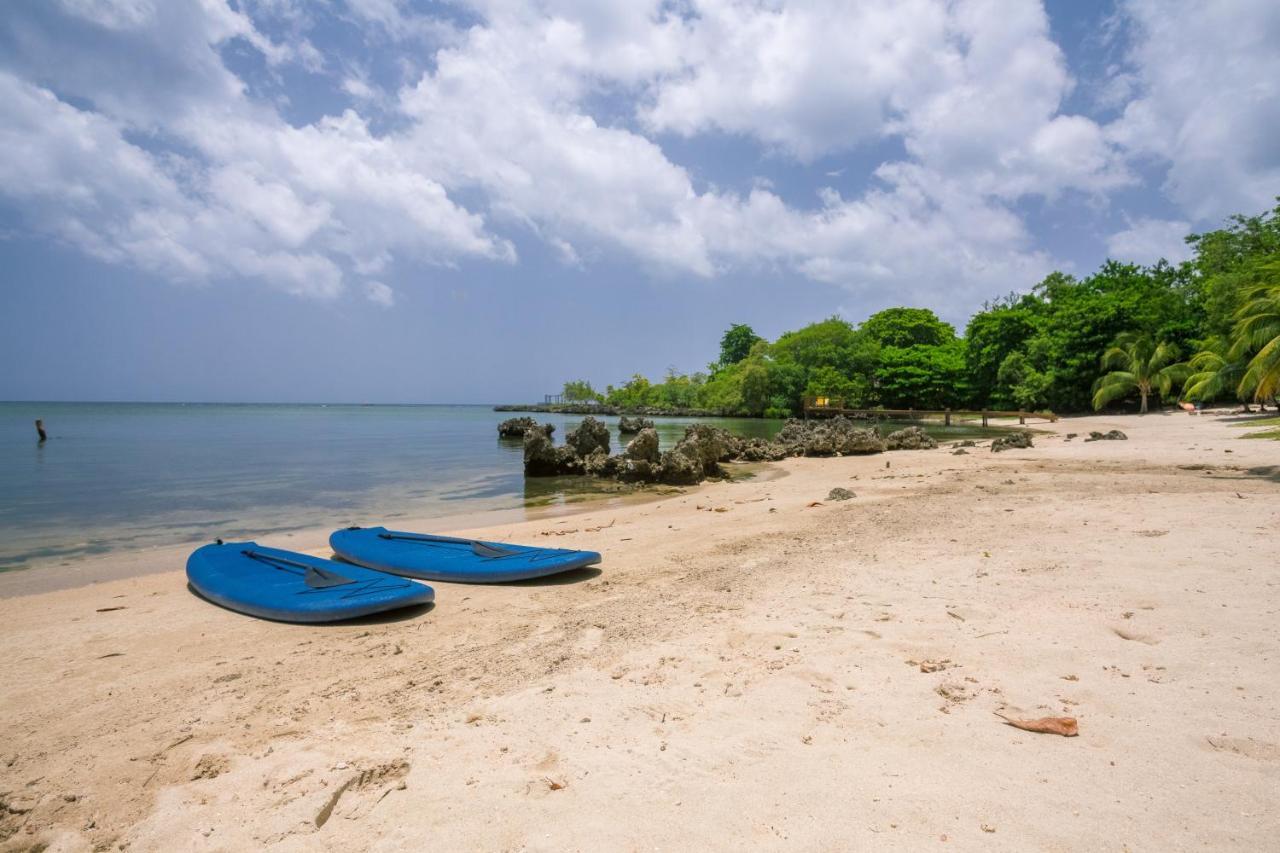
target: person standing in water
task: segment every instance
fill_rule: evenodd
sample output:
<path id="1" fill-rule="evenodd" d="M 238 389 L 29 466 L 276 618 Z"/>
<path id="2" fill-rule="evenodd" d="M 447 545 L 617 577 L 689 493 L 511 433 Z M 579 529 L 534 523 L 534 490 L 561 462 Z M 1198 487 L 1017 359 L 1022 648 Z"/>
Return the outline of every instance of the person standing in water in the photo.
<path id="1" fill-rule="evenodd" d="M 38 443 L 42 444 L 47 440 L 47 436 L 42 419 L 37 419 L 35 422 L 35 427 L 39 436 Z"/>

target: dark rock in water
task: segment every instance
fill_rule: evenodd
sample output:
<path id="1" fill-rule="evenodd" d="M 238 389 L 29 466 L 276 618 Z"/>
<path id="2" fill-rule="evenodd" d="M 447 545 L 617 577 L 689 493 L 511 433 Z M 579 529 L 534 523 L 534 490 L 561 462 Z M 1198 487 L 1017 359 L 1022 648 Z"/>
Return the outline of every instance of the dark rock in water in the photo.
<path id="1" fill-rule="evenodd" d="M 999 452 L 1010 449 L 1023 449 L 1033 447 L 1032 434 L 1028 431 L 1017 431 L 1007 435 L 1001 436 L 993 440 L 991 446 L 992 452 Z"/>
<path id="2" fill-rule="evenodd" d="M 556 449 L 556 474 L 575 475 L 585 473 L 585 460 L 575 452 L 573 448 L 568 446 L 562 446 Z"/>
<path id="3" fill-rule="evenodd" d="M 574 429 L 566 435 L 566 445 L 572 448 L 577 455 L 585 459 L 595 451 L 600 450 L 607 455 L 610 448 L 610 434 L 606 425 L 596 418 L 588 416 Z"/>
<path id="4" fill-rule="evenodd" d="M 886 448 L 890 450 L 908 450 L 931 449 L 938 447 L 937 442 L 920 427 L 916 426 L 910 426 L 891 433 L 885 439 Z"/>
<path id="5" fill-rule="evenodd" d="M 546 432 L 549 437 L 554 431 L 555 427 L 551 424 L 539 424 L 533 417 L 518 417 L 502 421 L 498 426 L 498 433 L 500 437 L 522 437 L 528 429 L 539 429 Z"/>
<path id="6" fill-rule="evenodd" d="M 1104 440 L 1127 440 L 1127 435 L 1119 430 L 1111 430 L 1106 433 L 1102 433 L 1097 431 L 1091 431 L 1089 437 L 1085 439 L 1086 442 Z"/>
<path id="7" fill-rule="evenodd" d="M 830 490 L 826 500 L 833 501 L 842 501 L 851 499 L 856 497 L 855 493 L 845 488 L 837 487 Z"/>
<path id="8" fill-rule="evenodd" d="M 639 431 L 636 437 L 628 443 L 622 455 L 627 459 L 634 461 L 642 461 L 657 464 L 660 460 L 659 438 L 655 429 L 650 426 Z"/>
<path id="9" fill-rule="evenodd" d="M 703 424 L 693 424 L 686 428 L 685 436 L 673 447 L 673 452 L 683 454 L 696 462 L 706 475 L 712 476 L 721 474 L 718 463 L 736 458 L 740 448 L 741 441 L 725 430 Z"/>
<path id="10" fill-rule="evenodd" d="M 629 417 L 624 415 L 620 418 L 618 428 L 620 434 L 629 434 L 638 433 L 645 429 L 650 429 L 655 427 L 654 423 L 651 419 L 642 417 Z"/>
<path id="11" fill-rule="evenodd" d="M 968 455 L 968 451 L 965 448 L 961 447 L 952 451 L 952 455 Z"/>
<path id="12" fill-rule="evenodd" d="M 537 429 L 529 429 L 524 434 L 524 441 L 523 452 L 525 474 L 531 476 L 552 476 L 558 473 L 560 454 L 547 433 Z"/>

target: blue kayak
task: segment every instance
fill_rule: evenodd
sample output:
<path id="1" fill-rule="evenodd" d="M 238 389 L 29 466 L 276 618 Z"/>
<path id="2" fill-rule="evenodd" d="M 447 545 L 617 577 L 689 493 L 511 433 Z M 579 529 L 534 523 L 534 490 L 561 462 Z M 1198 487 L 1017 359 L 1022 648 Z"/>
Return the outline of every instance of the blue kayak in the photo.
<path id="1" fill-rule="evenodd" d="M 327 622 L 353 618 L 408 606 L 425 604 L 434 601 L 434 589 L 423 584 L 388 576 L 382 573 L 285 550 L 263 547 L 253 542 L 225 543 L 219 542 L 196 549 L 188 558 L 187 575 L 190 586 L 201 596 L 228 609 L 271 620 L 308 623 Z"/>
<path id="2" fill-rule="evenodd" d="M 388 530 L 384 527 L 361 528 L 353 527 L 335 531 L 330 537 L 330 545 L 335 554 L 343 560 L 380 571 L 413 578 L 466 583 L 493 583 L 539 578 L 600 563 L 601 554 L 591 551 L 542 548 L 451 537 Z"/>

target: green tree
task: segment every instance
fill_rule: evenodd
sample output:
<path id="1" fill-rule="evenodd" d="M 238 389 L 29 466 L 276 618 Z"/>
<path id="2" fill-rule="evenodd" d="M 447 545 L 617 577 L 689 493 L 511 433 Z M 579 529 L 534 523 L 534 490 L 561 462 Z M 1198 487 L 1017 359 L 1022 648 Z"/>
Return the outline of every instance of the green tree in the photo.
<path id="1" fill-rule="evenodd" d="M 1182 334 L 1195 323 L 1186 275 L 1165 265 L 1150 269 L 1109 260 L 1094 274 L 1080 281 L 1056 272 L 1045 279 L 1033 292 L 1039 302 L 1037 332 L 1027 343 L 1028 351 L 1035 346 L 1052 381 L 1047 402 L 1056 411 L 1082 410 L 1091 404 L 1099 357 L 1119 335 L 1129 332 L 1174 344 L 1187 343 Z M 1183 330 L 1172 337 L 1163 337 L 1165 330 Z"/>
<path id="2" fill-rule="evenodd" d="M 1275 282 L 1252 288 L 1248 291 L 1248 300 L 1237 312 L 1238 319 L 1233 332 L 1232 357 L 1241 358 L 1247 353 L 1254 353 L 1245 368 L 1237 390 L 1241 397 L 1251 393 L 1256 401 L 1273 399 L 1280 395 L 1280 261 L 1268 266 L 1275 276 Z"/>
<path id="3" fill-rule="evenodd" d="M 762 415 L 769 404 L 770 400 L 769 375 L 767 370 L 763 364 L 758 362 L 745 365 L 741 376 L 741 393 L 743 406 L 747 413 L 754 416 Z"/>
<path id="4" fill-rule="evenodd" d="M 601 395 L 596 392 L 588 381 L 584 380 L 565 381 L 562 393 L 565 400 L 572 402 L 579 402 L 601 400 Z"/>
<path id="5" fill-rule="evenodd" d="M 869 384 L 863 375 L 848 376 L 831 366 L 825 365 L 814 368 L 808 372 L 807 381 L 803 394 L 804 397 L 825 397 L 842 399 L 847 407 L 859 405 L 868 397 Z"/>
<path id="6" fill-rule="evenodd" d="M 1164 342 L 1156 344 L 1148 337 L 1127 332 L 1118 337 L 1113 345 L 1102 355 L 1101 367 L 1112 370 L 1098 379 L 1094 386 L 1092 402 L 1095 410 L 1099 410 L 1111 402 L 1128 396 L 1136 392 L 1141 398 L 1140 414 L 1148 412 L 1148 399 L 1154 392 L 1164 397 L 1169 395 L 1173 386 L 1185 380 L 1188 372 L 1186 365 L 1177 363 L 1178 351 L 1176 346 Z"/>
<path id="7" fill-rule="evenodd" d="M 1228 227 L 1207 233 L 1190 235 L 1186 241 L 1195 249 L 1195 256 L 1190 264 L 1196 275 L 1197 306 L 1204 318 L 1204 334 L 1224 339 L 1230 337 L 1250 290 L 1267 282 L 1267 268 L 1280 254 L 1280 204 L 1261 216 L 1236 215 L 1230 218 Z"/>
<path id="8" fill-rule="evenodd" d="M 880 348 L 870 336 L 855 329 L 851 324 L 839 317 L 832 317 L 784 334 L 771 346 L 756 345 L 763 350 L 773 396 L 785 399 L 791 412 L 798 411 L 813 372 L 822 368 L 829 368 L 848 381 L 844 395 L 851 406 L 865 403 Z M 779 408 L 771 402 L 771 408 Z"/>
<path id="9" fill-rule="evenodd" d="M 975 403 L 984 407 L 993 405 L 1002 406 L 1012 403 L 1020 408 L 1025 406 L 1012 399 L 1001 400 L 1002 389 L 1019 384 L 1028 371 L 1034 370 L 1024 352 L 1028 342 L 1037 332 L 1036 299 L 1032 297 L 1010 298 L 985 307 L 971 318 L 965 332 L 967 376 Z M 1001 378 L 1009 358 L 1015 354 L 1020 357 L 1014 363 L 1019 380 L 1011 382 Z M 1047 383 L 1048 375 L 1036 371 Z M 1043 399 L 1033 405 L 1037 406 L 1045 404 Z"/>
<path id="10" fill-rule="evenodd" d="M 966 401 L 968 393 L 966 381 L 965 348 L 963 340 L 954 338 L 944 344 L 935 346 L 925 345 L 905 347 L 886 346 L 881 349 L 875 376 L 877 395 L 880 403 L 887 408 L 943 409 L 959 407 Z"/>
<path id="11" fill-rule="evenodd" d="M 649 405 L 649 394 L 652 386 L 648 379 L 642 375 L 637 373 L 619 388 L 610 388 L 606 397 L 606 402 L 610 405 L 626 408 L 632 408 Z"/>
<path id="12" fill-rule="evenodd" d="M 1020 410 L 1034 410 L 1044 406 L 1052 383 L 1052 379 L 1048 374 L 1036 369 L 1031 360 L 1021 352 L 1013 352 L 1008 354 L 999 367 L 997 379 L 996 401 L 999 406 L 1011 405 Z"/>
<path id="13" fill-rule="evenodd" d="M 1205 342 L 1205 347 L 1188 361 L 1188 375 L 1184 383 L 1182 395 L 1184 399 L 1200 402 L 1208 402 L 1226 395 L 1236 393 L 1243 375 L 1245 366 L 1243 361 L 1228 359 L 1228 343 L 1218 338 L 1212 338 Z"/>
<path id="14" fill-rule="evenodd" d="M 859 328 L 879 344 L 886 347 L 937 346 L 955 338 L 954 328 L 941 320 L 929 309 L 900 307 L 882 310 L 865 320 Z"/>
<path id="15" fill-rule="evenodd" d="M 718 364 L 722 366 L 728 366 L 743 361 L 750 353 L 753 346 L 763 339 L 755 333 L 749 325 L 741 324 L 733 324 L 724 334 L 720 343 L 720 356 Z"/>

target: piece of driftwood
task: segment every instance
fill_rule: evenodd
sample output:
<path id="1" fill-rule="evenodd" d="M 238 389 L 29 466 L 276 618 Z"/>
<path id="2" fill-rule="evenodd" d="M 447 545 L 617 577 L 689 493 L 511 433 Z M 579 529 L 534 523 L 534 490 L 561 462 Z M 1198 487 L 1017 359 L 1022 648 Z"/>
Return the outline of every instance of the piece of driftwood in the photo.
<path id="1" fill-rule="evenodd" d="M 1073 717 L 1045 717 L 1033 719 L 1021 719 L 1010 717 L 1000 712 L 994 712 L 1009 725 L 1019 729 L 1037 733 L 1055 734 L 1067 737 L 1074 737 L 1079 735 L 1077 719 Z"/>

